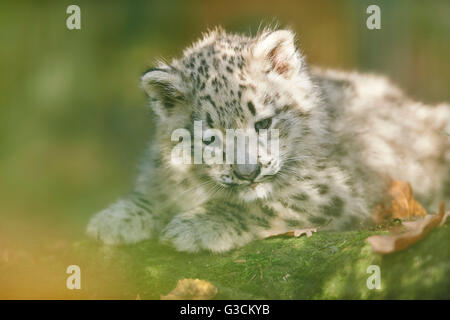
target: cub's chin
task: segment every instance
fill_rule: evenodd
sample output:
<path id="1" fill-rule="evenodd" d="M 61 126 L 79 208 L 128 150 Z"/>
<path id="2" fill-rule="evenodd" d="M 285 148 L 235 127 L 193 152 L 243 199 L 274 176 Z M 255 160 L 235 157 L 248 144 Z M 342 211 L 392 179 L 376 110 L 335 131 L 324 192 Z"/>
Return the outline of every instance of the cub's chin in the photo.
<path id="1" fill-rule="evenodd" d="M 266 182 L 262 182 L 258 183 L 255 183 L 251 185 L 249 185 L 244 188 L 240 188 L 238 195 L 239 199 L 240 199 L 245 202 L 251 202 L 260 199 L 267 199 L 270 195 L 271 194 L 273 189 L 271 184 Z"/>

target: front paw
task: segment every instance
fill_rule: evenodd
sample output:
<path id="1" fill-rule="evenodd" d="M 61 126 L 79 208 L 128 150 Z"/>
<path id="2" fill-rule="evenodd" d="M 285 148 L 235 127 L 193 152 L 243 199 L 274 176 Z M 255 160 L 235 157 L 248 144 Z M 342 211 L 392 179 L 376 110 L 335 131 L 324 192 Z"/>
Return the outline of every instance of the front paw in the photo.
<path id="1" fill-rule="evenodd" d="M 203 216 L 192 217 L 180 215 L 175 217 L 164 229 L 161 240 L 173 244 L 178 251 L 192 252 L 196 252 L 200 250 L 207 250 L 213 252 L 225 252 L 244 245 L 253 239 L 252 234 L 227 223 L 226 221 L 219 221 L 211 220 Z"/>
<path id="2" fill-rule="evenodd" d="M 154 224 L 154 220 L 151 214 L 143 210 L 131 202 L 124 200 L 120 200 L 104 210 L 96 214 L 90 221 L 87 228 L 87 234 L 91 237 L 110 245 L 135 243 L 150 238 Z"/>

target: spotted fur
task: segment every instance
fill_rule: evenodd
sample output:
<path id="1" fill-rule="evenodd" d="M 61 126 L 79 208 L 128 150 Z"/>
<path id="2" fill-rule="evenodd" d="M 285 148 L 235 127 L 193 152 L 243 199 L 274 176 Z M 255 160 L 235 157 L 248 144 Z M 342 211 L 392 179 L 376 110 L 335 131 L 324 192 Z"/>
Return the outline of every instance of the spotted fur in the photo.
<path id="1" fill-rule="evenodd" d="M 450 199 L 450 141 L 450 107 L 446 104 L 430 107 L 411 100 L 383 77 L 309 68 L 294 43 L 294 34 L 288 30 L 266 30 L 254 37 L 235 35 L 217 29 L 210 32 L 183 53 L 182 57 L 149 70 L 142 78 L 142 86 L 149 96 L 151 106 L 158 118 L 155 135 L 144 158 L 134 192 L 94 216 L 88 226 L 88 234 L 108 244 L 133 243 L 152 237 L 157 237 L 174 245 L 178 250 L 195 252 L 201 249 L 220 252 L 244 245 L 250 241 L 297 228 L 317 227 L 338 230 L 354 228 L 367 222 L 372 208 L 383 200 L 390 178 L 409 181 L 420 198 L 434 205 L 437 199 Z M 194 120 L 203 120 L 204 129 L 213 128 L 223 131 L 230 128 L 254 132 L 265 126 L 280 131 L 280 160 L 274 159 L 268 154 L 259 154 L 260 174 L 250 182 L 240 178 L 229 164 L 176 164 L 171 161 L 171 150 L 177 142 L 170 141 L 174 129 L 185 128 L 192 131 Z"/>

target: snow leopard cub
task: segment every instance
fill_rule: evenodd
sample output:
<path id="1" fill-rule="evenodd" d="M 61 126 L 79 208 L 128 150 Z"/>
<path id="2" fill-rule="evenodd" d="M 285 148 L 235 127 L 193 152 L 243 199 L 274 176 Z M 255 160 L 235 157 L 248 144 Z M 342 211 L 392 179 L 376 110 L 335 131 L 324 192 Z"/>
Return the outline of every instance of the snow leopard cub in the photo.
<path id="1" fill-rule="evenodd" d="M 142 78 L 142 85 L 150 98 L 150 105 L 157 116 L 156 131 L 143 162 L 134 191 L 94 216 L 88 225 L 87 234 L 108 244 L 134 243 L 155 236 L 174 245 L 178 250 L 194 252 L 203 249 L 221 253 L 243 245 L 253 240 L 299 228 L 320 227 L 324 229 L 342 230 L 359 226 L 368 220 L 372 208 L 383 201 L 390 179 L 409 181 L 421 200 L 434 205 L 437 199 L 450 199 L 450 137 L 450 107 L 446 104 L 430 107 L 411 100 L 383 77 L 309 68 L 295 45 L 293 32 L 286 30 L 266 30 L 254 37 L 233 35 L 216 28 L 183 52 L 182 58 L 161 64 L 145 73 Z M 232 164 L 176 164 L 171 159 L 171 151 L 178 141 L 171 141 L 174 129 L 185 128 L 191 131 L 195 120 L 203 120 L 203 130 L 214 128 L 223 131 L 230 128 L 258 133 L 261 129 L 279 129 L 279 159 L 259 153 L 257 165 L 246 169 Z"/>

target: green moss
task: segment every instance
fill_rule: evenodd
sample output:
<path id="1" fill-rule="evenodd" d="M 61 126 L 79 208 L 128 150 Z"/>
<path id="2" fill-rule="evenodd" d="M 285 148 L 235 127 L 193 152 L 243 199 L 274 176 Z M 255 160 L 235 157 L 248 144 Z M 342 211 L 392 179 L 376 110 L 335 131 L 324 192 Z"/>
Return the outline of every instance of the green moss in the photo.
<path id="1" fill-rule="evenodd" d="M 334 232 L 315 233 L 311 238 L 302 237 L 298 238 L 278 237 L 254 242 L 242 248 L 223 254 L 200 253 L 194 254 L 181 253 L 154 241 L 149 241 L 136 245 L 111 249 L 106 256 L 103 248 L 94 246 L 89 242 L 82 243 L 79 247 L 81 252 L 89 255 L 91 261 L 97 259 L 96 267 L 120 269 L 128 285 L 143 298 L 156 299 L 172 290 L 176 285 L 177 280 L 185 278 L 197 278 L 210 281 L 219 289 L 218 299 L 382 299 L 386 298 L 399 299 L 407 299 L 450 298 L 450 251 L 448 245 L 450 234 L 450 228 L 448 224 L 435 230 L 425 239 L 405 250 L 391 255 L 383 256 L 373 253 L 365 240 L 368 236 L 378 233 L 371 231 L 360 231 L 340 233 Z M 369 290 L 366 285 L 367 278 L 371 275 L 366 272 L 369 265 L 379 265 L 381 272 L 381 289 Z"/>

